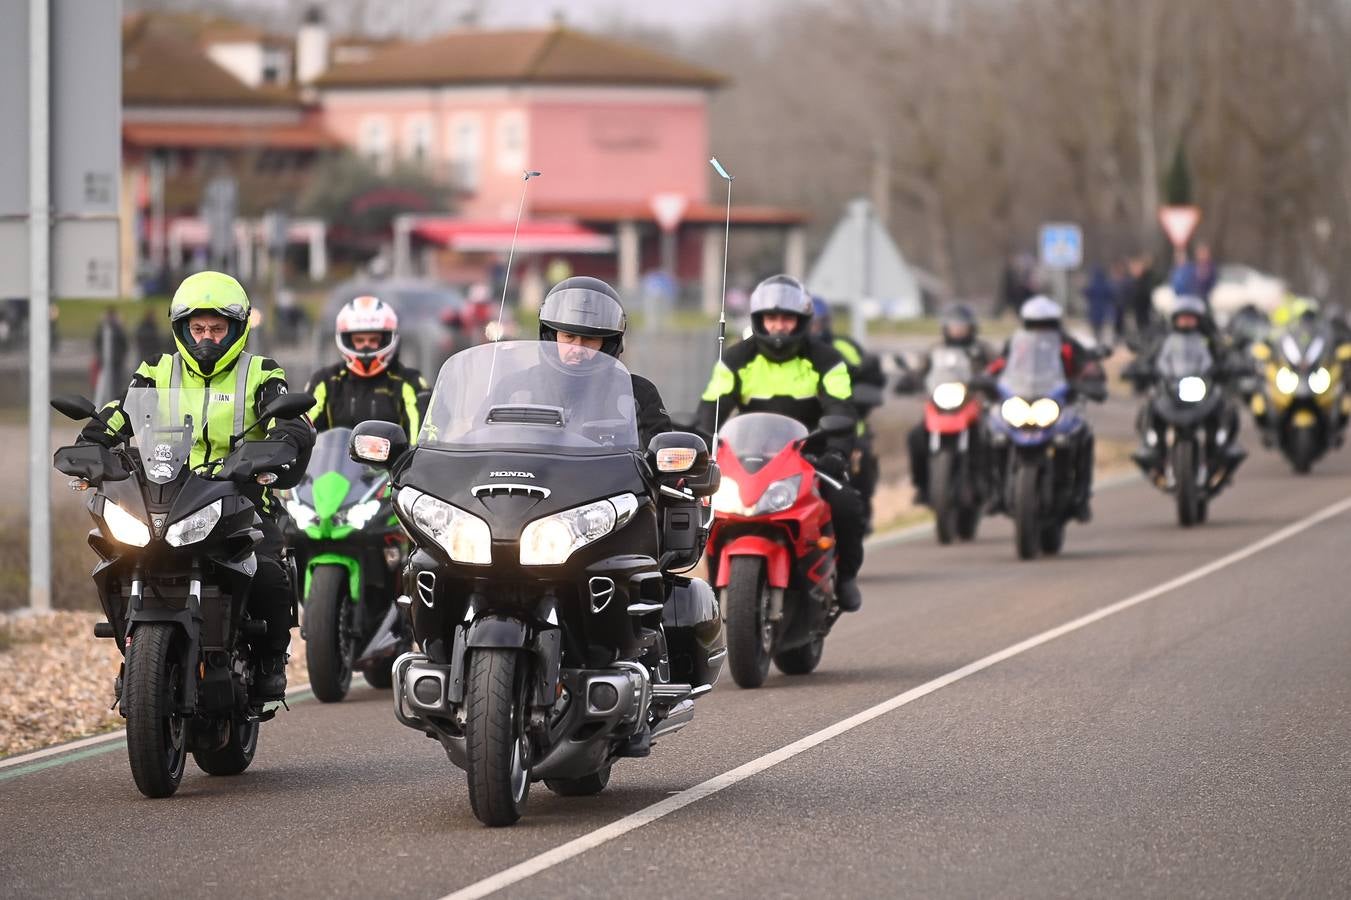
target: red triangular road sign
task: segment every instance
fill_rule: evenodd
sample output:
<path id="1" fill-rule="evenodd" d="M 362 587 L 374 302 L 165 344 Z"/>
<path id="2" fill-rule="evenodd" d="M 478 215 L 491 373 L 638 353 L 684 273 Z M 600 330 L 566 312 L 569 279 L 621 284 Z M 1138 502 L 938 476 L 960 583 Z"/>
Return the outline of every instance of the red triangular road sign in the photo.
<path id="1" fill-rule="evenodd" d="M 1159 222 L 1175 249 L 1185 247 L 1201 220 L 1201 210 L 1195 206 L 1164 206 L 1159 209 L 1158 214 Z"/>
<path id="2" fill-rule="evenodd" d="M 662 192 L 653 195 L 650 200 L 650 206 L 657 221 L 662 230 L 667 232 L 674 231 L 680 223 L 688 204 L 688 198 L 683 194 L 675 192 Z"/>

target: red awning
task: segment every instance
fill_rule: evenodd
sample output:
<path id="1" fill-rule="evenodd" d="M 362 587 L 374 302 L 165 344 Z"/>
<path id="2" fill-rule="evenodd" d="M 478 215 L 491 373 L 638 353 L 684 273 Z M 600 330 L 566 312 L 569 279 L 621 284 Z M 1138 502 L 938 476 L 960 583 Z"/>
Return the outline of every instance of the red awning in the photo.
<path id="1" fill-rule="evenodd" d="M 177 123 L 137 123 L 123 124 L 123 138 L 128 144 L 149 149 L 158 148 L 190 148 L 199 149 L 222 148 L 248 148 L 298 150 L 314 150 L 337 146 L 337 139 L 318 124 L 304 123 L 285 125 L 250 125 L 238 126 L 215 124 Z"/>
<path id="2" fill-rule="evenodd" d="M 462 252 L 506 252 L 512 245 L 515 223 L 510 221 L 478 221 L 449 218 L 439 219 L 419 219 L 412 229 L 413 233 L 422 238 Z M 614 238 L 569 221 L 555 220 L 523 220 L 516 238 L 516 249 L 520 252 L 551 253 L 612 253 L 616 247 Z"/>
<path id="3" fill-rule="evenodd" d="M 580 221 L 615 223 L 623 221 L 656 222 L 650 202 L 618 202 L 557 202 L 536 204 L 531 208 L 538 214 L 567 216 Z M 747 205 L 734 205 L 731 210 L 731 224 L 745 226 L 790 226 L 804 224 L 810 216 L 803 210 L 782 207 Z M 722 224 L 728 211 L 723 204 L 693 201 L 688 204 L 681 218 L 682 224 Z"/>

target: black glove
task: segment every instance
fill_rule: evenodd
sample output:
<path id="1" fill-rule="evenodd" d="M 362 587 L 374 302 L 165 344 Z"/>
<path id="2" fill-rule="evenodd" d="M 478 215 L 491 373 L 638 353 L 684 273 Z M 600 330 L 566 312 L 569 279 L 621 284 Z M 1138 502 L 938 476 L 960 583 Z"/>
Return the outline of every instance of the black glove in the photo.
<path id="1" fill-rule="evenodd" d="M 820 455 L 813 465 L 817 470 L 837 480 L 843 479 L 848 469 L 848 460 L 845 454 L 837 449 L 829 449 Z"/>
<path id="2" fill-rule="evenodd" d="M 118 440 L 117 436 L 109 433 L 104 425 L 97 421 L 92 421 L 80 431 L 79 439 L 80 443 L 95 444 L 111 449 L 117 444 Z"/>

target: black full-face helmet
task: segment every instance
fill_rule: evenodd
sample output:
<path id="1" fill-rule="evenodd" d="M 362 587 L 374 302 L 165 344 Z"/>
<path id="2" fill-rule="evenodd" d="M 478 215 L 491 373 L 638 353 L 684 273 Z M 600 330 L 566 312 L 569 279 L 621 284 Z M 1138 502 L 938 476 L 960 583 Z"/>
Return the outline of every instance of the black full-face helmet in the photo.
<path id="1" fill-rule="evenodd" d="M 622 352 L 627 320 L 619 295 L 610 285 L 599 279 L 586 276 L 574 276 L 559 282 L 546 295 L 539 313 L 539 336 L 541 341 L 556 341 L 559 332 L 601 338 L 602 342 L 601 351 L 613 357 L 618 357 Z"/>
<path id="2" fill-rule="evenodd" d="M 968 305 L 959 303 L 946 306 L 940 314 L 940 325 L 944 343 L 953 346 L 968 346 L 976 340 L 978 329 L 978 320 L 973 310 Z"/>
<path id="3" fill-rule="evenodd" d="M 796 356 L 809 334 L 813 311 L 812 298 L 798 280 L 784 273 L 764 279 L 753 291 L 749 301 L 752 335 L 761 353 L 775 361 L 783 361 Z M 767 314 L 782 314 L 796 316 L 797 323 L 793 330 L 784 334 L 770 334 L 766 329 L 764 319 Z"/>

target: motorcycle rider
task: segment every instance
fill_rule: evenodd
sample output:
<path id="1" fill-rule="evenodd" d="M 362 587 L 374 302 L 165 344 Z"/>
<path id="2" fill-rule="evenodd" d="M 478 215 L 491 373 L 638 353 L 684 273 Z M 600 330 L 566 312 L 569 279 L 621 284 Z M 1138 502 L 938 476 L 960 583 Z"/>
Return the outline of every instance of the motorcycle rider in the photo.
<path id="1" fill-rule="evenodd" d="M 715 367 L 697 413 L 698 428 L 711 434 L 734 409 L 779 413 L 796 419 L 812 430 L 825 414 L 855 418 L 848 365 L 837 349 L 809 338 L 813 307 L 811 297 L 798 280 L 782 273 L 765 279 L 754 289 L 749 302 L 753 336 L 729 348 Z M 821 480 L 822 496 L 830 506 L 837 545 L 838 582 L 835 591 L 841 608 L 850 612 L 859 610 L 863 600 L 855 579 L 863 563 L 864 508 L 861 496 L 847 481 L 848 455 L 853 448 L 854 434 L 828 438 L 827 449 L 815 463 L 817 470 L 840 484 L 840 488 Z"/>
<path id="2" fill-rule="evenodd" d="M 1060 305 L 1044 295 L 1038 295 L 1026 301 L 1019 310 L 1022 329 L 1032 332 L 1053 332 L 1059 340 L 1061 361 L 1072 400 L 1082 395 L 1099 403 L 1106 399 L 1105 375 L 1099 362 L 1100 354 L 1090 350 L 1063 329 L 1063 311 Z M 1074 450 L 1078 464 L 1077 493 L 1074 515 L 1081 522 L 1091 521 L 1091 491 L 1094 463 L 1094 436 L 1090 428 L 1084 427 Z M 1002 352 L 987 368 L 987 375 L 996 376 L 1007 366 L 1010 343 L 1006 343 Z M 993 474 L 997 479 L 1003 476 L 997 465 Z"/>
<path id="3" fill-rule="evenodd" d="M 276 520 L 280 508 L 271 491 L 293 487 L 303 476 L 316 435 L 307 417 L 265 423 L 257 418 L 260 410 L 288 389 L 284 371 L 274 360 L 248 353 L 244 348 L 249 334 L 250 301 L 242 286 L 231 275 L 206 270 L 186 278 L 172 297 L 169 314 L 176 351 L 141 363 L 132 378 L 130 388 L 197 389 L 206 391 L 210 403 L 204 415 L 193 421 L 194 441 L 190 462 L 194 467 L 222 459 L 231 451 L 230 438 L 242 421 L 246 439 L 284 441 L 292 445 L 297 459 L 270 487 L 250 483 L 240 490 L 252 500 L 262 524 L 263 540 L 256 548 L 257 568 L 250 590 L 249 613 L 266 621 L 266 634 L 250 640 L 254 674 L 251 696 L 263 700 L 281 700 L 285 694 L 287 652 L 293 615 L 293 591 L 287 566 L 282 563 L 282 536 Z M 80 440 L 111 447 L 132 428 L 121 410 L 122 400 L 106 404 L 111 430 L 93 421 L 81 431 Z"/>
<path id="4" fill-rule="evenodd" d="M 388 421 L 402 426 L 411 441 L 416 441 L 419 428 L 424 418 L 429 387 L 425 379 L 417 370 L 403 364 L 398 357 L 400 339 L 397 314 L 390 305 L 373 296 L 359 296 L 344 305 L 336 317 L 335 342 L 344 361 L 315 371 L 306 390 L 316 398 L 310 415 L 318 432 L 341 427 L 351 428 L 367 420 Z"/>
<path id="5" fill-rule="evenodd" d="M 941 343 L 926 353 L 920 367 L 907 373 L 907 384 L 922 385 L 929 370 L 933 350 L 939 346 L 959 349 L 969 357 L 972 371 L 977 373 L 985 371 L 995 357 L 993 347 L 978 338 L 979 324 L 975 312 L 966 304 L 957 303 L 946 306 L 940 313 Z M 914 504 L 928 506 L 928 473 L 929 439 L 925 424 L 922 419 L 906 434 L 912 484 L 915 492 Z"/>

